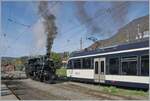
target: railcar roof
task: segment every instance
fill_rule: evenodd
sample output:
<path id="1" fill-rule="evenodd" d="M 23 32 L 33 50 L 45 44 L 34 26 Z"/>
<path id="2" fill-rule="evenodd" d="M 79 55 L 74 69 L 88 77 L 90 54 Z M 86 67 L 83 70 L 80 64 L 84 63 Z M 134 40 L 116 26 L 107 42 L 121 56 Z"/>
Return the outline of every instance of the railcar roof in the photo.
<path id="1" fill-rule="evenodd" d="M 95 54 L 109 52 L 118 51 L 131 49 L 135 49 L 140 48 L 149 47 L 149 39 L 144 40 L 130 43 L 126 43 L 121 45 L 117 45 L 109 47 L 105 47 L 103 48 L 90 51 L 84 51 L 74 52 L 69 56 L 72 57 L 82 56 Z"/>

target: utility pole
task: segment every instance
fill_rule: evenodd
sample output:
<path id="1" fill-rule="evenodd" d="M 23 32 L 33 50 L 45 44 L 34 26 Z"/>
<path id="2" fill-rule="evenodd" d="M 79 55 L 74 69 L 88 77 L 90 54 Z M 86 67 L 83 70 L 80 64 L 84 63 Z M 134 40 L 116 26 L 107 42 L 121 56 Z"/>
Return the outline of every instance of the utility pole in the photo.
<path id="1" fill-rule="evenodd" d="M 83 46 L 82 38 L 81 36 L 80 43 L 80 50 L 82 50 L 82 44 Z"/>
<path id="2" fill-rule="evenodd" d="M 127 37 L 126 41 L 129 42 L 130 40 L 129 36 L 129 32 L 130 31 L 126 30 L 127 34 L 126 33 Z"/>
<path id="3" fill-rule="evenodd" d="M 140 35 L 139 24 L 138 25 L 138 34 L 137 32 L 138 36 L 138 40 L 139 39 L 143 36 Z"/>

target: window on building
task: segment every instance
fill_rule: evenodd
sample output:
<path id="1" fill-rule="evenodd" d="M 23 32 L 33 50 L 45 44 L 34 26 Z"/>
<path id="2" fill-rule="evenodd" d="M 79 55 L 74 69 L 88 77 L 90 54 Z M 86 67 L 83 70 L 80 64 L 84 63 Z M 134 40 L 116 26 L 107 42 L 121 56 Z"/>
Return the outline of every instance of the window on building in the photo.
<path id="1" fill-rule="evenodd" d="M 112 58 L 110 59 L 109 60 L 109 74 L 119 74 L 119 58 Z"/>
<path id="2" fill-rule="evenodd" d="M 98 74 L 98 62 L 96 60 L 95 65 L 95 74 Z"/>
<path id="3" fill-rule="evenodd" d="M 137 75 L 137 57 L 135 56 L 131 56 L 133 57 L 123 57 L 121 61 L 122 63 L 122 74 L 125 75 Z"/>
<path id="4" fill-rule="evenodd" d="M 141 56 L 141 75 L 144 76 L 148 76 L 149 74 L 149 55 L 144 55 L 146 56 Z"/>
<path id="5" fill-rule="evenodd" d="M 88 69 L 92 68 L 92 58 L 83 58 L 82 63 L 83 61 L 83 69 Z"/>

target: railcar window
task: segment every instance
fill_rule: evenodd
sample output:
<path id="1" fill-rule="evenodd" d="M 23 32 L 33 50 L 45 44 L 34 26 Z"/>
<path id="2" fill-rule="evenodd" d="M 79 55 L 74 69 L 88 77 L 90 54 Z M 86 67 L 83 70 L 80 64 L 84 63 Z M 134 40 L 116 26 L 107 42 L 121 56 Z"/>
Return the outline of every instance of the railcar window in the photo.
<path id="1" fill-rule="evenodd" d="M 149 56 L 147 55 L 143 56 L 141 56 L 141 75 L 144 76 L 148 76 L 149 74 Z"/>
<path id="2" fill-rule="evenodd" d="M 69 60 L 68 63 L 67 68 L 69 69 L 73 69 L 74 67 L 73 61 L 75 60 Z"/>
<path id="3" fill-rule="evenodd" d="M 92 61 L 91 63 L 92 59 L 93 58 L 83 58 L 83 69 L 88 69 L 92 68 Z"/>
<path id="4" fill-rule="evenodd" d="M 98 74 L 98 62 L 96 60 L 95 65 L 95 74 Z"/>
<path id="5" fill-rule="evenodd" d="M 74 61 L 74 68 L 79 69 L 81 68 L 81 60 L 79 59 L 75 60 Z"/>
<path id="6" fill-rule="evenodd" d="M 71 67 L 71 60 L 69 60 L 67 66 L 68 69 L 72 68 Z"/>
<path id="7" fill-rule="evenodd" d="M 135 56 L 133 57 L 126 57 L 122 58 L 122 62 L 121 60 L 122 64 L 122 74 L 125 75 L 137 75 L 137 57 Z"/>
<path id="8" fill-rule="evenodd" d="M 101 61 L 101 72 L 105 73 L 104 72 L 104 61 Z"/>
<path id="9" fill-rule="evenodd" d="M 119 58 L 112 58 L 110 59 L 109 60 L 109 68 L 108 66 L 109 70 L 109 73 L 112 74 L 119 74 Z"/>
<path id="10" fill-rule="evenodd" d="M 74 68 L 74 62 L 75 61 L 71 60 L 71 68 Z"/>
<path id="11" fill-rule="evenodd" d="M 95 59 L 91 58 L 91 67 L 93 70 L 94 66 L 94 60 Z"/>

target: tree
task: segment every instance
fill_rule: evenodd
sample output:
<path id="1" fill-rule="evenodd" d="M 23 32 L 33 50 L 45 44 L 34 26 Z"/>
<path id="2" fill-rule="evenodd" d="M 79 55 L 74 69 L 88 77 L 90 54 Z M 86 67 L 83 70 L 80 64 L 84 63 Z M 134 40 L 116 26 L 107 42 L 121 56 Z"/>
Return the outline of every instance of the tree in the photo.
<path id="1" fill-rule="evenodd" d="M 14 62 L 16 69 L 17 70 L 22 71 L 23 69 L 24 67 L 25 69 L 24 62 L 21 58 L 17 58 Z"/>
<path id="2" fill-rule="evenodd" d="M 68 60 L 69 56 L 69 52 L 64 52 L 63 55 L 62 59 L 63 58 L 62 60 Z"/>
<path id="3" fill-rule="evenodd" d="M 56 68 L 60 68 L 62 65 L 62 59 L 60 54 L 53 52 L 51 54 L 52 61 L 53 60 Z"/>

